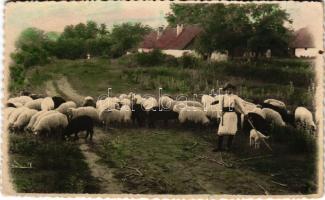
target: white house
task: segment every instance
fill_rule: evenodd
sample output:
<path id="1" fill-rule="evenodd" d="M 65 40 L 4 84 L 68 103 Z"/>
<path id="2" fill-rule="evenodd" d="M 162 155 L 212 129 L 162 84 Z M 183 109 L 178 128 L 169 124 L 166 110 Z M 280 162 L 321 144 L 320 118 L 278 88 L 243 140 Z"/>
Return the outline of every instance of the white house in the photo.
<path id="1" fill-rule="evenodd" d="M 314 57 L 318 54 L 318 50 L 315 48 L 313 35 L 310 33 L 307 27 L 305 27 L 298 30 L 294 33 L 294 38 L 290 45 L 290 46 L 293 50 L 296 57 L 306 57 L 306 58 L 310 57 L 310 58 Z"/>

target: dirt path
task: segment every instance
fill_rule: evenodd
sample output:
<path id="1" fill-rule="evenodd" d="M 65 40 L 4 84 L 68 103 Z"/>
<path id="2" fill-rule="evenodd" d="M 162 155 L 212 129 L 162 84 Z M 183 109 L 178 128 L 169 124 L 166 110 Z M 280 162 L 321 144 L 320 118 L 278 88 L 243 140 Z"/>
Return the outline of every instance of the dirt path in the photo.
<path id="1" fill-rule="evenodd" d="M 113 177 L 113 170 L 99 163 L 100 157 L 96 153 L 91 150 L 91 145 L 98 143 L 105 134 L 99 129 L 95 128 L 94 133 L 95 137 L 93 139 L 93 144 L 86 143 L 82 140 L 80 140 L 80 144 L 79 148 L 86 159 L 85 160 L 91 172 L 92 176 L 100 181 L 100 193 L 106 193 L 115 194 L 122 193 L 120 184 L 118 180 Z M 72 87 L 65 76 L 53 82 L 54 81 L 48 81 L 46 85 L 46 91 L 47 95 L 52 95 L 50 96 L 58 95 L 59 93 L 63 94 L 68 98 L 74 101 L 78 104 L 82 104 L 84 97 L 78 94 Z M 54 85 L 55 83 L 57 87 L 57 90 Z"/>

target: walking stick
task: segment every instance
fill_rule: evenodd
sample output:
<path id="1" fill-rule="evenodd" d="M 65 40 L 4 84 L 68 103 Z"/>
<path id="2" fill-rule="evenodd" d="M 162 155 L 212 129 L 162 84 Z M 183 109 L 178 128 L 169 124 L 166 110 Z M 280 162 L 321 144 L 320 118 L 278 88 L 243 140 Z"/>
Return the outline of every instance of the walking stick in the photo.
<path id="1" fill-rule="evenodd" d="M 270 151 L 273 151 L 269 144 L 265 141 L 265 138 L 262 139 L 262 140 L 267 147 Z M 256 132 L 257 130 L 250 119 L 248 117 L 247 119 L 249 123 Z"/>

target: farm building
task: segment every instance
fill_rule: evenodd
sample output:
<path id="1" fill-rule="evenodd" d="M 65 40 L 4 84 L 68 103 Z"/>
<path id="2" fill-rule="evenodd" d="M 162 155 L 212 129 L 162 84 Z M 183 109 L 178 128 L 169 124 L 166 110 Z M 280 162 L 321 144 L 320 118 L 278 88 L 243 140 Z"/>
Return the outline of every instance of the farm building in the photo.
<path id="1" fill-rule="evenodd" d="M 298 30 L 294 33 L 294 37 L 292 42 L 291 42 L 290 46 L 293 52 L 294 56 L 299 57 L 314 57 L 318 54 L 318 50 L 315 47 L 314 43 L 314 39 L 312 35 L 309 31 L 307 27 L 305 27 Z"/>

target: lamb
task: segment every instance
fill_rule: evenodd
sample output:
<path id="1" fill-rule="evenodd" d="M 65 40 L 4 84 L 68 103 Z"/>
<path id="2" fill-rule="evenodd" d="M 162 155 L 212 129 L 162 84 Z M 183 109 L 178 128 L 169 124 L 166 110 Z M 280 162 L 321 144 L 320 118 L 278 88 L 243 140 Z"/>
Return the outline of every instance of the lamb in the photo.
<path id="1" fill-rule="evenodd" d="M 63 114 L 68 115 L 68 109 L 71 108 L 76 108 L 77 106 L 75 102 L 71 101 L 66 101 L 68 102 L 63 103 L 57 108 L 55 110 Z"/>
<path id="2" fill-rule="evenodd" d="M 69 138 L 71 134 L 75 134 L 75 139 L 79 138 L 78 137 L 78 133 L 81 131 L 86 131 L 87 133 L 87 134 L 85 138 L 86 141 L 88 137 L 90 134 L 90 140 L 92 140 L 93 134 L 94 123 L 92 118 L 88 116 L 80 116 L 75 118 L 70 121 L 65 129 L 63 136 L 69 136 Z"/>
<path id="3" fill-rule="evenodd" d="M 282 109 L 286 109 L 286 106 L 284 102 L 274 99 L 268 99 L 263 102 L 266 103 L 267 103 Z"/>
<path id="4" fill-rule="evenodd" d="M 286 126 L 286 124 L 283 120 L 280 114 L 277 112 L 269 108 L 264 108 L 263 107 L 262 112 L 265 116 L 265 118 L 268 122 L 273 123 L 277 126 L 282 127 Z"/>
<path id="5" fill-rule="evenodd" d="M 203 109 L 196 107 L 192 106 L 188 106 L 180 110 L 179 115 L 179 119 L 180 123 L 185 123 L 183 122 L 190 121 L 196 123 L 200 123 L 204 125 L 209 123 L 210 120 L 207 117 Z"/>
<path id="6" fill-rule="evenodd" d="M 84 101 L 82 105 L 83 107 L 90 106 L 96 108 L 96 104 L 93 98 L 89 96 L 88 96 L 84 98 Z"/>
<path id="7" fill-rule="evenodd" d="M 314 131 L 316 130 L 316 126 L 313 120 L 313 118 L 312 114 L 307 108 L 303 107 L 297 107 L 294 114 L 295 117 L 295 121 L 297 125 L 301 124 L 305 129 L 309 130 Z"/>
<path id="8" fill-rule="evenodd" d="M 73 119 L 79 116 L 83 116 L 83 115 L 91 117 L 94 121 L 95 122 L 97 122 L 99 120 L 99 116 L 98 111 L 94 108 L 89 106 L 87 107 L 71 108 L 69 108 L 67 114 L 68 112 L 69 119 Z"/>
<path id="9" fill-rule="evenodd" d="M 66 102 L 67 101 L 63 98 L 59 96 L 55 96 L 53 97 L 52 98 L 52 99 L 54 103 L 54 109 L 58 108 L 62 103 Z"/>
<path id="10" fill-rule="evenodd" d="M 55 106 L 54 103 L 54 102 L 51 97 L 46 97 L 46 99 L 45 97 L 41 103 L 41 110 L 47 110 L 45 111 L 53 110 Z"/>
<path id="11" fill-rule="evenodd" d="M 152 108 L 158 106 L 158 102 L 154 97 L 150 97 L 145 99 L 142 101 L 142 104 L 143 108 L 147 111 L 151 110 Z"/>
<path id="12" fill-rule="evenodd" d="M 265 139 L 267 139 L 270 137 L 268 136 L 263 135 L 260 131 L 258 131 L 255 129 L 251 129 L 249 139 L 250 137 L 250 146 L 253 146 L 254 144 L 255 149 L 259 149 L 260 147 L 260 143 L 263 139 L 265 143 L 269 149 L 270 148 L 266 142 L 265 141 Z"/>
<path id="13" fill-rule="evenodd" d="M 8 103 L 14 103 L 12 104 L 19 103 L 21 104 L 24 105 L 28 102 L 33 100 L 31 97 L 27 96 L 18 96 L 20 97 L 16 97 L 8 99 Z"/>
<path id="14" fill-rule="evenodd" d="M 159 106 L 164 109 L 172 109 L 172 105 L 174 101 L 173 99 L 168 96 L 163 96 L 159 98 Z"/>
<path id="15" fill-rule="evenodd" d="M 44 98 L 38 98 L 40 99 L 36 99 L 29 102 L 25 104 L 25 106 L 31 109 L 40 110 L 41 110 L 41 106 L 43 99 Z"/>
<path id="16" fill-rule="evenodd" d="M 173 111 L 178 112 L 178 114 L 181 110 L 182 109 L 189 106 L 194 107 L 195 107 L 199 108 L 203 110 L 203 106 L 200 102 L 194 101 L 174 101 L 173 104 L 175 105 L 172 105 L 173 109 Z"/>
<path id="17" fill-rule="evenodd" d="M 58 113 L 51 114 L 44 117 L 43 117 L 35 127 L 34 132 L 35 135 L 40 135 L 47 134 L 47 135 L 51 134 L 55 135 L 54 134 L 58 135 L 62 134 L 64 129 L 66 128 L 68 124 L 68 120 L 66 116 L 64 114 L 57 112 Z"/>
<path id="18" fill-rule="evenodd" d="M 17 131 L 21 131 L 29 122 L 32 116 L 36 114 L 39 111 L 32 109 L 28 109 L 26 110 L 20 114 L 16 121 L 13 125 L 13 127 L 12 125 L 13 130 Z"/>

